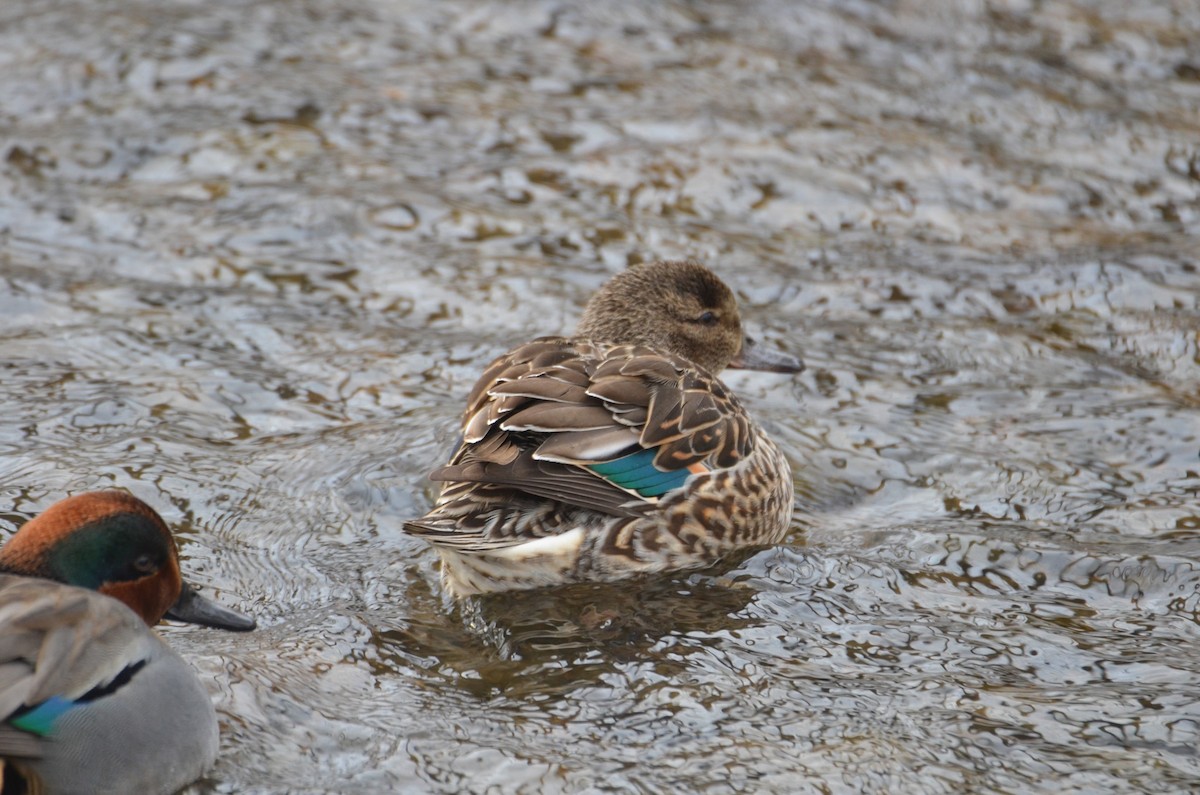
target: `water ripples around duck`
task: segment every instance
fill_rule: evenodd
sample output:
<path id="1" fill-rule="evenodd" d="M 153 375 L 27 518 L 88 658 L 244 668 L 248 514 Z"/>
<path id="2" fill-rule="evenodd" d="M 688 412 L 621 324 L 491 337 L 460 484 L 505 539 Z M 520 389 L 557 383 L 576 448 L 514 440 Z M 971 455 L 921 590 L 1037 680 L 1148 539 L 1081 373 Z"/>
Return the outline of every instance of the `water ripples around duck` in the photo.
<path id="1" fill-rule="evenodd" d="M 256 615 L 260 630 L 239 636 L 168 625 L 165 638 L 199 668 L 222 718 L 222 756 L 200 792 L 1183 792 L 1200 783 L 1200 665 L 1195 657 L 1200 611 L 1200 192 L 1198 19 L 1189 3 L 714 3 L 265 2 L 252 4 L 17 2 L 0 12 L 0 527 L 5 532 L 64 494 L 108 485 L 131 489 L 178 528 L 186 570 L 207 591 Z M 453 446 L 457 414 L 478 371 L 513 342 L 571 330 L 588 295 L 617 269 L 653 256 L 701 258 L 738 291 L 747 321 L 765 344 L 805 357 L 801 376 L 731 373 L 726 380 L 792 460 L 798 494 L 794 524 L 784 544 L 704 572 L 450 603 L 438 584 L 435 554 L 401 530 L 434 496 L 425 476 Z"/>

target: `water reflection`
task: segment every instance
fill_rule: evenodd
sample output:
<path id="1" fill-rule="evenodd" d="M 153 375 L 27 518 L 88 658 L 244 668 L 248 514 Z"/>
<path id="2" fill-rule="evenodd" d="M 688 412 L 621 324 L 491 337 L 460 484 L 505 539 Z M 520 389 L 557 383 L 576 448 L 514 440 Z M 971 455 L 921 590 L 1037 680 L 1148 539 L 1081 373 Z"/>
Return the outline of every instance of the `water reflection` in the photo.
<path id="1" fill-rule="evenodd" d="M 202 791 L 789 792 L 1176 791 L 1196 788 L 1197 698 L 1197 632 L 1200 398 L 1196 61 L 1197 17 L 1187 5 L 815 2 L 502 5 L 474 2 L 118 6 L 17 0 L 0 9 L 0 138 L 0 536 L 65 494 L 108 485 L 133 489 L 179 528 L 187 564 L 207 590 L 257 615 L 261 630 L 232 638 L 167 626 L 165 636 L 202 671 L 222 714 L 222 759 Z M 811 369 L 791 383 L 733 373 L 728 381 L 789 455 L 797 478 L 796 522 L 784 545 L 706 573 L 452 604 L 439 592 L 434 555 L 399 530 L 432 499 L 424 474 L 444 459 L 463 398 L 483 363 L 518 339 L 570 330 L 588 294 L 626 263 L 684 254 L 703 259 L 737 289 L 762 338 L 802 352 Z"/>
<path id="2" fill-rule="evenodd" d="M 636 661 L 669 637 L 729 632 L 753 623 L 754 619 L 740 614 L 755 596 L 752 588 L 744 584 L 696 575 L 685 580 L 649 581 L 634 588 L 607 584 L 585 585 L 516 595 L 468 600 L 453 606 L 449 620 L 458 625 L 447 632 L 447 621 L 379 631 L 374 641 L 384 659 L 393 654 L 403 660 L 404 667 L 415 664 L 438 672 L 475 693 L 502 694 L 517 698 L 531 686 L 537 694 L 556 692 L 555 671 L 573 688 L 584 686 L 601 674 L 619 670 L 620 664 Z M 481 658 L 491 661 L 481 668 Z"/>

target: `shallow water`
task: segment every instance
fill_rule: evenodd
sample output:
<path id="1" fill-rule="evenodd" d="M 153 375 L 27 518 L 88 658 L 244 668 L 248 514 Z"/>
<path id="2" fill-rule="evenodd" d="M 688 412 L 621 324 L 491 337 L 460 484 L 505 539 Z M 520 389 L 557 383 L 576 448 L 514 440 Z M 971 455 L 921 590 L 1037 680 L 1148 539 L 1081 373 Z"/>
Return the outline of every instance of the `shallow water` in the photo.
<path id="1" fill-rule="evenodd" d="M 0 520 L 6 531 L 65 494 L 106 485 L 126 488 L 157 506 L 180 531 L 186 570 L 213 595 L 255 613 L 262 629 L 248 636 L 166 626 L 166 638 L 200 668 L 222 715 L 222 759 L 198 791 L 736 792 L 1180 791 L 1200 784 L 1200 257 L 1200 15 L 1194 3 L 854 2 L 671 3 L 131 2 L 11 1 L 0 7 Z M 477 371 L 503 348 L 530 335 L 570 331 L 589 293 L 627 262 L 682 254 L 707 261 L 740 293 L 746 317 L 768 344 L 805 357 L 801 376 L 730 373 L 728 379 L 794 463 L 798 506 L 787 542 L 719 571 L 450 604 L 438 590 L 434 553 L 399 529 L 433 497 L 424 475 L 449 452 L 457 413 Z"/>

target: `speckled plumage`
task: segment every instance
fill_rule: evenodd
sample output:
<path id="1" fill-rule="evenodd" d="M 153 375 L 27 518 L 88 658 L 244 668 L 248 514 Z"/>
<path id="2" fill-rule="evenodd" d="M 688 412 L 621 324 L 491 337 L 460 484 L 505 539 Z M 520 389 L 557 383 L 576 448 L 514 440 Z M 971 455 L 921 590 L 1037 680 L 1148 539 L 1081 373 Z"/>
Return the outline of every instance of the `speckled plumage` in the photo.
<path id="1" fill-rule="evenodd" d="M 732 292 L 708 270 L 692 262 L 668 262 L 634 268 L 615 278 L 590 301 L 577 337 L 541 337 L 500 356 L 487 368 L 472 390 L 462 424 L 463 439 L 449 463 L 430 476 L 447 484 L 426 517 L 406 523 L 406 530 L 432 543 L 442 556 L 444 586 L 459 596 L 572 582 L 616 580 L 644 573 L 706 566 L 738 549 L 778 542 L 789 526 L 793 497 L 791 473 L 785 457 L 714 373 L 737 359 L 736 365 L 796 373 L 803 365 L 789 356 L 757 352 L 743 336 Z"/>

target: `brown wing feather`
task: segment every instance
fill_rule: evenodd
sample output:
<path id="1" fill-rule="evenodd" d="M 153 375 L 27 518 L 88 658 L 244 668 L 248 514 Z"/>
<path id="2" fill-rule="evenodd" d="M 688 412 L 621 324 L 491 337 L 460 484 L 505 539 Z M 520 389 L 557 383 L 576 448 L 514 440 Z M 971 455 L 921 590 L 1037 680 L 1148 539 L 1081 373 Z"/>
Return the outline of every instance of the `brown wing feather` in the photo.
<path id="1" fill-rule="evenodd" d="M 492 362 L 474 386 L 463 419 L 463 444 L 448 464 L 430 476 L 439 481 L 489 484 L 613 515 L 628 515 L 641 497 L 611 483 L 585 467 L 645 449 L 657 449 L 655 464 L 665 470 L 676 470 L 707 461 L 717 466 L 729 466 L 743 459 L 753 441 L 737 401 L 715 377 L 686 361 L 642 347 L 598 345 L 584 340 L 550 337 L 531 341 Z"/>
<path id="2" fill-rule="evenodd" d="M 465 464 L 445 466 L 431 473 L 430 478 L 436 481 L 463 482 L 499 485 L 517 489 L 525 493 L 615 516 L 633 516 L 639 514 L 636 509 L 637 497 L 623 490 L 614 488 L 606 481 L 578 467 L 552 462 L 538 461 L 524 454 L 508 465 L 477 461 Z"/>
<path id="3" fill-rule="evenodd" d="M 582 466 L 598 461 L 612 460 L 637 449 L 639 436 L 634 429 L 621 425 L 615 425 L 604 429 L 589 431 L 578 431 L 549 434 L 536 450 L 536 459 Z"/>
<path id="4" fill-rule="evenodd" d="M 548 374 L 523 378 L 513 381 L 499 383 L 490 391 L 493 396 L 510 396 L 568 403 L 579 403 L 586 400 L 586 384 L 577 384 Z"/>
<path id="5" fill-rule="evenodd" d="M 501 422 L 501 427 L 508 431 L 538 431 L 548 433 L 574 431 L 601 430 L 612 426 L 613 420 L 612 413 L 594 402 L 574 405 L 560 403 L 532 402 L 513 412 Z"/>

